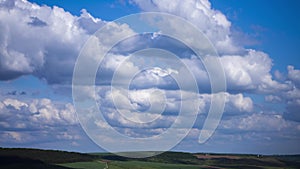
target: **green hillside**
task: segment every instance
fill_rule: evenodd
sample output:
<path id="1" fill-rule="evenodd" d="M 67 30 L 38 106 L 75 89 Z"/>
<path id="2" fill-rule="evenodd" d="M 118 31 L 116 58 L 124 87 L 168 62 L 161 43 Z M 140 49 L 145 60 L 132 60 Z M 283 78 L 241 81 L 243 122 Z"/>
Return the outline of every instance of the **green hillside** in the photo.
<path id="1" fill-rule="evenodd" d="M 123 157 L 108 153 L 97 153 L 89 154 L 50 150 L 26 149 L 22 149 L 18 148 L 14 149 L 8 148 L 0 148 L 0 169 L 16 169 L 20 168 L 25 169 L 107 169 L 107 167 L 110 169 L 200 169 L 217 168 L 232 169 L 236 168 L 251 169 L 277 169 L 286 168 L 295 169 L 300 168 L 300 155 L 280 156 L 267 156 L 245 155 L 215 154 L 198 154 L 178 152 L 166 152 L 156 156 L 142 159 L 135 159 Z"/>

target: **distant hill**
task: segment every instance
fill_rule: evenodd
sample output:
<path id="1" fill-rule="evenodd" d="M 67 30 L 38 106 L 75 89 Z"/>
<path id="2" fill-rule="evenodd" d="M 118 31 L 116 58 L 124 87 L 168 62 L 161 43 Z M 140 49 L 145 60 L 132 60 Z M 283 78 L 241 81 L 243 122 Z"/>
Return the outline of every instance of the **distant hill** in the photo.
<path id="1" fill-rule="evenodd" d="M 93 155 L 80 153 L 74 152 L 70 152 L 54 150 L 45 150 L 35 149 L 15 148 L 0 148 L 0 158 L 7 157 L 18 157 L 21 159 L 29 159 L 39 161 L 46 163 L 68 163 L 73 162 L 92 161 L 94 160 L 98 157 Z"/>
<path id="2" fill-rule="evenodd" d="M 103 169 L 109 167 L 109 169 L 165 169 L 178 169 L 225 168 L 262 169 L 266 168 L 279 169 L 283 168 L 300 169 L 300 155 L 274 156 L 241 155 L 237 154 L 212 154 L 175 152 L 166 152 L 156 156 L 140 159 L 127 158 L 108 153 L 96 153 L 90 154 L 52 150 L 27 149 L 21 148 L 0 148 L 0 169 L 16 169 L 20 168 L 25 169 L 70 169 L 74 168 L 81 169 Z"/>
<path id="3" fill-rule="evenodd" d="M 239 154 L 206 154 L 198 153 L 172 152 L 166 152 L 156 156 L 140 159 L 133 159 L 110 154 L 103 155 L 99 154 L 100 158 L 103 159 L 115 161 L 135 161 L 152 162 L 159 163 L 178 164 L 182 164 L 200 166 L 204 169 L 206 165 L 209 168 L 213 167 L 222 168 L 258 168 L 256 169 L 272 167 L 277 168 L 283 168 L 287 167 L 300 169 L 300 155 L 292 155 L 270 156 Z"/>
<path id="4" fill-rule="evenodd" d="M 52 164 L 46 163 L 39 160 L 34 160 L 30 158 L 21 157 L 17 156 L 2 156 L 1 154 L 0 159 L 0 168 L 3 169 L 41 169 L 69 169 L 69 168 Z"/>

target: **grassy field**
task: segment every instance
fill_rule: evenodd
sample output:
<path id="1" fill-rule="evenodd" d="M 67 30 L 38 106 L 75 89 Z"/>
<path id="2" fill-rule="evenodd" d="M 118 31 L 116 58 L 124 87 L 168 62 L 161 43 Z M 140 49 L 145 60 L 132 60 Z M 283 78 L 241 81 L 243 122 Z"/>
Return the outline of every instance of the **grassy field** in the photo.
<path id="1" fill-rule="evenodd" d="M 163 169 L 161 168 L 170 169 L 197 169 L 200 167 L 198 166 L 193 165 L 177 164 L 168 164 L 151 162 L 135 161 L 125 161 L 127 162 L 121 161 L 115 161 L 108 163 L 109 169 L 130 169 L 134 168 L 141 169 Z M 78 162 L 74 163 L 58 164 L 61 166 L 70 168 L 81 169 L 103 169 L 106 167 L 105 163 L 97 161 L 92 161 L 94 162 Z"/>
<path id="2" fill-rule="evenodd" d="M 252 155 L 206 154 L 197 154 L 177 152 L 168 152 L 152 157 L 141 159 L 134 159 L 123 157 L 108 153 L 99 153 L 87 154 L 70 152 L 46 150 L 26 149 L 12 149 L 0 148 L 0 169 L 16 169 L 20 168 L 25 169 L 107 169 L 107 167 L 110 169 L 221 169 L 219 168 L 230 169 L 240 168 L 247 169 L 281 169 L 283 168 L 296 169 L 300 168 L 300 155 L 288 156 L 260 156 Z"/>
<path id="3" fill-rule="evenodd" d="M 98 161 L 92 161 L 90 162 L 78 162 L 70 163 L 58 164 L 59 166 L 68 167 L 66 168 L 82 169 L 100 169 L 100 168 L 102 169 L 106 167 L 106 164 L 104 162 Z"/>

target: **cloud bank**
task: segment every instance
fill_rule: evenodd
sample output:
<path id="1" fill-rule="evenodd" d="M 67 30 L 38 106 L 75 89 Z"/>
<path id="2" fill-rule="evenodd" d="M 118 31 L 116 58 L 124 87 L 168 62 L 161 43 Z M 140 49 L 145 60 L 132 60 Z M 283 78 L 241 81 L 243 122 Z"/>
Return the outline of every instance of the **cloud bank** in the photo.
<path id="1" fill-rule="evenodd" d="M 91 92 L 91 97 L 97 98 L 108 122 L 121 132 L 134 137 L 145 137 L 161 133 L 173 123 L 180 108 L 180 103 L 189 104 L 196 97 L 201 101 L 195 127 L 188 137 L 197 140 L 196 136 L 202 128 L 201 123 L 206 117 L 211 97 L 209 93 L 210 85 L 209 79 L 201 60 L 196 58 L 193 52 L 181 43 L 162 36 L 157 32 L 149 35 L 142 35 L 130 38 L 115 46 L 102 62 L 99 71 L 99 81 L 95 80 L 98 88 L 95 96 L 88 87 L 85 92 Z M 168 13 L 180 16 L 191 22 L 205 34 L 219 53 L 226 77 L 228 90 L 224 116 L 216 137 L 230 138 L 232 133 L 237 133 L 235 139 L 249 140 L 251 133 L 258 137 L 256 140 L 263 140 L 267 138 L 274 141 L 286 138 L 293 140 L 299 140 L 300 104 L 300 70 L 291 65 L 287 65 L 287 72 L 278 72 L 273 75 L 272 70 L 273 62 L 271 56 L 264 52 L 243 47 L 233 38 L 231 30 L 231 22 L 219 11 L 212 8 L 208 0 L 174 1 L 170 5 L 169 1 L 147 0 L 132 0 L 144 11 L 155 11 Z M 57 7 L 40 6 L 31 2 L 20 0 L 0 0 L 0 81 L 11 81 L 22 76 L 31 75 L 47 82 L 50 87 L 57 85 L 64 85 L 70 88 L 75 63 L 78 55 L 86 40 L 97 30 L 107 22 L 93 16 L 83 9 L 80 16 L 75 16 L 61 8 Z M 58 140 L 68 139 L 73 141 L 81 137 L 75 129 L 62 130 L 67 125 L 78 125 L 72 104 L 55 99 L 43 98 L 38 99 L 34 98 L 19 99 L 11 95 L 1 97 L 0 104 L 0 124 L 1 130 L 0 137 L 4 145 L 12 140 L 18 143 L 27 143 L 33 141 L 28 131 L 39 130 L 39 136 L 47 140 L 47 135 Z M 185 99 L 180 96 L 180 91 L 171 74 L 177 74 L 179 70 L 155 68 L 142 70 L 141 62 L 137 59 L 127 59 L 131 52 L 147 47 L 156 47 L 166 49 L 180 55 L 180 60 L 188 66 L 195 74 L 200 93 L 185 93 Z M 121 89 L 111 92 L 109 85 L 113 74 L 118 68 L 122 73 L 118 79 L 120 83 L 132 73 L 138 71 L 142 72 L 132 79 L 131 90 Z M 164 113 L 157 115 L 147 111 L 150 107 L 149 98 L 160 102 L 162 98 L 158 95 L 152 95 L 154 90 L 164 93 L 166 97 Z M 110 30 L 106 30 L 107 34 L 104 39 L 117 38 L 111 36 L 110 32 L 118 32 L 122 34 L 134 34 L 133 30 L 127 25 L 112 23 Z M 116 92 L 119 104 L 129 119 L 123 117 L 116 111 L 111 97 L 112 92 Z M 139 125 L 130 121 L 140 122 L 149 118 L 159 119 L 146 125 Z M 49 128 L 58 135 L 48 133 Z M 106 47 L 105 43 L 100 45 L 102 49 Z M 179 30 L 181 25 L 174 25 Z M 262 103 L 257 98 L 264 98 Z M 184 110 L 188 117 L 189 110 Z M 98 58 L 91 58 L 91 62 Z M 171 64 L 172 60 L 165 63 Z M 96 124 L 102 126 L 101 122 Z M 275 106 L 279 104 L 281 108 Z"/>

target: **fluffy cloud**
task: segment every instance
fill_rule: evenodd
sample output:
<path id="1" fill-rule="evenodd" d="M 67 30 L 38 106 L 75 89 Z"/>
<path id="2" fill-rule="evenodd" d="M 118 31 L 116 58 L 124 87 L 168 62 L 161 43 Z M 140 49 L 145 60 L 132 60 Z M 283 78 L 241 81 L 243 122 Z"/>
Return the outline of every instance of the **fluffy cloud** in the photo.
<path id="1" fill-rule="evenodd" d="M 58 141 L 65 142 L 65 147 L 60 147 L 65 149 L 67 145 L 73 147 L 83 142 L 82 134 L 83 134 L 76 117 L 74 108 L 72 104 L 53 101 L 45 98 L 39 99 L 28 99 L 24 100 L 12 98 L 5 98 L 0 101 L 0 141 L 1 145 L 12 146 L 25 146 L 29 144 L 34 145 L 43 145 L 47 147 L 47 144 Z"/>
<path id="2" fill-rule="evenodd" d="M 96 18 L 91 15 L 84 9 L 81 10 L 81 14 L 80 16 L 77 20 L 81 28 L 83 28 L 88 34 L 92 34 L 94 33 L 105 24 L 105 21 L 100 20 L 102 19 Z"/>
<path id="3" fill-rule="evenodd" d="M 126 128 L 134 130 L 132 134 L 136 132 L 141 132 L 144 128 L 143 136 L 151 135 L 152 131 L 151 129 L 160 129 L 164 130 L 172 125 L 177 117 L 179 112 L 183 113 L 184 122 L 191 120 L 191 113 L 195 112 L 200 115 L 198 118 L 202 118 L 207 116 L 211 102 L 211 94 L 196 94 L 192 92 L 177 90 L 167 90 L 154 88 L 135 90 L 129 90 L 121 88 L 109 89 L 111 88 L 98 88 L 98 92 L 101 93 L 98 101 L 101 106 L 99 107 L 104 116 L 109 124 L 119 129 L 120 132 L 124 130 L 121 128 Z M 253 102 L 251 98 L 243 96 L 242 94 L 233 94 L 225 93 L 226 97 L 225 105 L 225 115 L 243 116 L 253 111 Z M 97 122 L 97 126 L 106 128 L 104 124 L 105 123 Z M 201 119 L 198 119 L 196 126 L 200 126 L 203 124 Z M 194 102 L 198 100 L 198 104 Z M 183 124 L 182 128 L 184 128 Z"/>
<path id="4" fill-rule="evenodd" d="M 282 84 L 272 79 L 272 76 L 270 72 L 272 67 L 272 61 L 268 55 L 262 52 L 257 51 L 253 50 L 249 50 L 244 56 L 234 55 L 226 55 L 221 57 L 221 61 L 223 65 L 226 76 L 229 91 L 253 91 L 267 93 L 271 93 L 275 91 L 286 91 L 290 89 L 290 85 L 286 84 Z"/>
<path id="5" fill-rule="evenodd" d="M 101 106 L 100 108 L 104 114 L 104 116 L 108 118 L 109 122 L 114 125 L 117 124 L 118 127 L 122 127 L 153 128 L 167 128 L 173 123 L 177 116 L 180 111 L 185 115 L 183 116 L 189 116 L 189 114 L 198 113 L 198 109 L 203 109 L 205 105 L 202 99 L 202 102 L 198 97 L 198 95 L 190 92 L 178 91 L 167 91 L 159 89 L 151 88 L 150 89 L 136 90 L 116 89 L 110 90 L 106 90 L 104 95 L 99 101 Z M 195 99 L 198 99 L 199 103 L 195 103 Z M 185 106 L 180 105 L 185 103 Z"/>
<path id="6" fill-rule="evenodd" d="M 294 88 L 294 89 L 285 93 L 281 93 L 281 96 L 280 96 L 284 101 L 286 105 L 286 112 L 284 113 L 284 117 L 289 120 L 300 122 L 300 115 L 299 111 L 300 107 L 300 89 L 296 88 Z"/>
<path id="7" fill-rule="evenodd" d="M 299 122 L 300 120 L 300 114 L 298 110 L 300 109 L 300 97 L 299 80 L 300 70 L 296 69 L 292 66 L 287 66 L 287 70 L 288 70 L 287 76 L 285 79 L 285 84 L 290 86 L 288 90 L 275 90 L 271 95 L 267 95 L 265 98 L 266 101 L 274 103 L 279 103 L 284 104 L 285 108 L 285 112 L 283 113 L 283 117 L 287 120 L 289 120 Z"/>
<path id="8" fill-rule="evenodd" d="M 298 88 L 300 88 L 300 70 L 295 69 L 294 66 L 290 66 L 290 65 L 287 67 L 288 71 L 288 79 L 292 81 L 297 87 Z"/>
<path id="9" fill-rule="evenodd" d="M 1 129 L 9 128 L 30 129 L 28 130 L 36 129 L 54 125 L 72 125 L 77 124 L 77 119 L 76 119 L 74 107 L 69 103 L 64 104 L 60 103 L 55 103 L 48 99 L 35 99 L 26 101 L 22 101 L 15 99 L 8 98 L 0 101 L 1 114 L 0 112 L 1 120 Z"/>
<path id="10" fill-rule="evenodd" d="M 41 6 L 25 1 L 9 1 L 1 0 L 1 12 L 0 25 L 2 29 L 0 40 L 1 47 L 0 78 L 4 80 L 15 78 L 21 75 L 28 74 L 34 74 L 39 77 L 44 78 L 50 83 L 70 83 L 74 64 L 79 51 L 89 34 L 93 33 L 105 23 L 102 19 L 95 18 L 89 14 L 86 10 L 82 10 L 82 14 L 78 17 L 74 16 L 60 8 L 56 7 L 51 8 L 46 6 Z M 282 89 L 287 87 L 272 80 L 270 73 L 272 61 L 265 53 L 252 50 L 247 51 L 245 55 L 240 56 L 238 50 L 232 50 L 232 47 L 239 48 L 231 42 L 230 33 L 230 23 L 223 14 L 216 10 L 212 9 L 210 4 L 207 0 L 199 1 L 179 1 L 171 5 L 166 1 L 135 1 L 143 9 L 147 11 L 161 11 L 175 14 L 185 18 L 194 24 L 201 30 L 205 30 L 204 32 L 217 48 L 219 52 L 223 50 L 229 50 L 223 54 L 230 53 L 221 58 L 228 81 L 229 89 L 236 89 L 243 88 L 252 90 L 255 89 L 263 90 Z M 298 84 L 299 79 L 293 67 L 289 66 L 289 78 Z M 200 67 L 202 72 L 203 66 L 195 65 Z M 114 64 L 118 62 L 108 62 Z M 231 55 L 235 53 L 238 55 Z"/>
<path id="11" fill-rule="evenodd" d="M 225 110 L 227 113 L 242 112 L 252 112 L 253 110 L 253 103 L 252 99 L 248 97 L 244 97 L 242 94 L 238 94 L 232 95 L 227 93 L 227 98 Z"/>
<path id="12" fill-rule="evenodd" d="M 273 102 L 274 103 L 283 101 L 282 100 L 279 96 L 273 95 L 267 95 L 266 97 L 265 95 L 265 100 L 268 102 Z"/>
<path id="13" fill-rule="evenodd" d="M 90 33 L 92 33 L 104 23 L 100 20 L 93 17 L 83 9 L 80 17 L 74 16 L 58 7 L 41 6 L 25 1 L 18 0 L 14 1 L 6 0 L 1 0 L 0 3 L 0 57 L 0 80 L 7 80 L 19 77 L 20 75 L 33 74 L 41 78 L 45 78 L 50 83 L 63 83 L 70 82 L 75 61 L 78 54 L 83 44 L 88 37 Z"/>
<path id="14" fill-rule="evenodd" d="M 85 9 L 79 17 L 72 15 L 61 8 L 55 7 L 41 6 L 25 1 L 9 1 L 1 0 L 1 6 L 0 25 L 1 29 L 0 38 L 0 79 L 5 80 L 16 78 L 22 75 L 33 74 L 38 77 L 46 79 L 49 84 L 70 84 L 74 67 L 75 61 L 81 48 L 88 37 L 104 24 L 105 22 L 90 15 Z M 227 79 L 229 90 L 247 91 L 252 90 L 266 92 L 281 90 L 285 90 L 289 87 L 272 79 L 270 72 L 272 66 L 272 62 L 268 55 L 262 52 L 251 50 L 243 50 L 245 54 L 241 54 L 240 47 L 233 44 L 230 35 L 230 23 L 223 14 L 216 10 L 212 9 L 209 1 L 179 1 L 171 5 L 166 1 L 135 1 L 143 10 L 160 11 L 176 14 L 185 18 L 202 30 L 217 48 L 222 55 L 221 59 Z M 109 84 L 109 78 L 116 69 L 127 74 L 131 72 L 137 72 L 137 65 L 130 61 L 124 61 L 126 56 L 110 54 L 105 61 L 103 65 L 108 71 L 104 72 L 107 79 L 102 79 L 100 83 Z M 209 91 L 210 85 L 206 71 L 200 60 L 196 60 L 191 57 L 191 59 L 181 59 L 193 72 L 196 76 L 200 91 Z M 101 44 L 97 44 L 99 49 L 90 49 L 98 52 L 104 50 L 105 46 L 110 43 L 104 39 L 114 39 L 124 34 L 129 35 L 133 33 L 127 25 L 120 25 L 112 23 L 101 37 L 102 39 Z M 142 76 L 140 82 L 144 79 L 154 79 L 152 84 L 164 86 L 174 86 L 172 79 L 164 79 L 148 72 L 145 76 Z M 167 38 L 160 38 L 156 35 L 153 42 L 145 41 L 148 43 L 141 46 L 152 44 L 165 44 Z M 139 39 L 134 41 L 127 40 L 129 44 L 144 42 L 149 36 L 140 36 L 132 39 Z M 289 67 L 289 77 L 295 81 L 297 77 L 293 67 Z M 124 46 L 125 41 L 114 48 L 122 51 L 122 45 Z M 91 54 L 92 60 L 98 60 L 94 52 Z M 150 87 L 151 83 L 147 84 L 143 83 L 136 83 Z M 183 48 L 182 44 L 177 44 L 173 42 L 172 44 Z M 114 37 L 108 32 L 114 32 Z M 184 55 L 183 50 L 179 54 Z M 170 39 L 166 42 L 172 42 Z"/>
<path id="15" fill-rule="evenodd" d="M 134 2 L 138 4 L 143 10 L 148 11 L 157 11 L 164 12 L 180 16 L 188 20 L 203 32 L 212 42 L 220 53 L 231 53 L 235 52 L 240 51 L 240 47 L 239 47 L 234 44 L 230 34 L 230 29 L 231 23 L 227 20 L 226 16 L 219 11 L 212 9 L 210 2 L 206 0 L 202 0 L 198 1 L 196 0 L 188 1 L 184 1 L 176 0 L 171 4 L 166 0 L 151 0 L 153 1 L 147 0 L 146 1 L 140 0 L 134 0 Z"/>
<path id="16" fill-rule="evenodd" d="M 239 117 L 237 117 L 229 120 L 225 120 L 221 122 L 221 127 L 224 129 L 230 129 L 237 132 L 239 131 L 258 132 L 271 132 L 269 131 L 278 132 L 285 131 L 289 130 L 298 131 L 299 133 L 300 125 L 297 123 L 285 120 L 280 114 L 275 114 L 259 113 L 255 113 L 249 116 Z"/>
<path id="17" fill-rule="evenodd" d="M 182 17 L 188 20 L 204 33 L 216 48 L 218 52 L 221 56 L 220 60 L 223 65 L 226 76 L 229 91 L 234 92 L 238 92 L 240 91 L 270 93 L 277 91 L 289 90 L 290 86 L 286 84 L 282 84 L 274 80 L 270 72 L 272 67 L 272 60 L 266 53 L 250 49 L 245 49 L 234 42 L 234 38 L 232 38 L 231 29 L 231 24 L 223 14 L 217 10 L 212 9 L 210 2 L 206 0 L 175 1 L 171 5 L 167 0 L 157 1 L 159 0 L 147 1 L 135 0 L 133 1 L 146 11 L 155 11 L 171 13 Z M 198 78 L 198 82 L 199 86 L 207 89 L 209 87 L 209 83 L 205 69 L 200 64 L 190 63 L 189 65 L 194 71 Z M 174 27 L 181 27 L 181 26 L 171 25 Z"/>
<path id="18" fill-rule="evenodd" d="M 23 107 L 28 107 L 28 104 L 25 103 L 18 100 L 12 99 L 7 99 L 3 101 L 2 106 L 0 106 L 0 108 L 3 108 L 4 106 L 8 107 L 12 106 L 11 107 L 17 110 L 19 110 Z"/>

